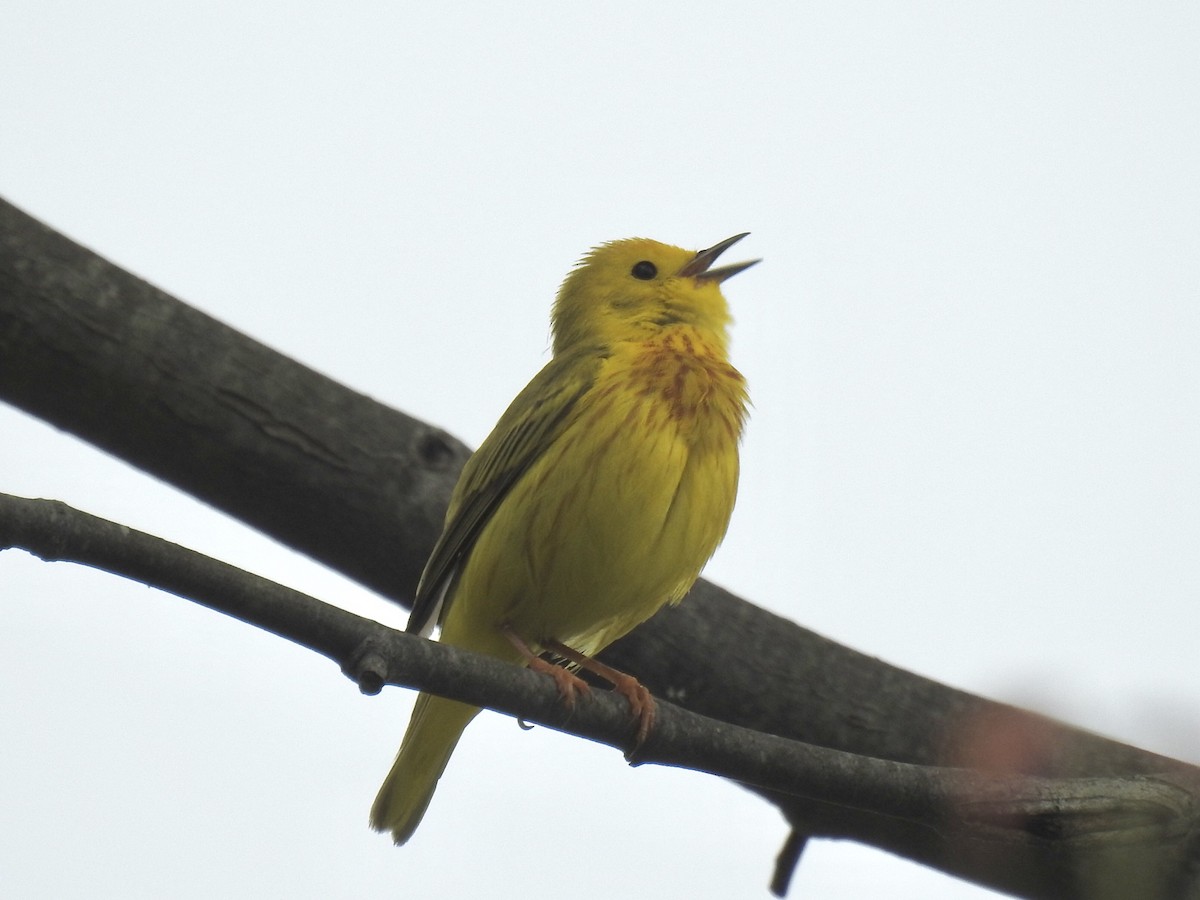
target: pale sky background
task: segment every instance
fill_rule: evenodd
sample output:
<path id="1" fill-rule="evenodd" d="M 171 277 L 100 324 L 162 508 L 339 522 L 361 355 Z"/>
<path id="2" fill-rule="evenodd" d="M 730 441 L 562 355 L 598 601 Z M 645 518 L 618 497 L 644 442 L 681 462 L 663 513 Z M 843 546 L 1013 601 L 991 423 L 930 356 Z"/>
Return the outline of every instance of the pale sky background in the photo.
<path id="1" fill-rule="evenodd" d="M 697 248 L 749 229 L 730 259 L 766 258 L 726 287 L 736 318 L 732 351 L 754 395 L 738 510 L 707 576 L 745 597 L 855 648 L 965 689 L 1035 708 L 1160 752 L 1200 762 L 1200 477 L 1200 7 L 1194 3 L 892 2 L 605 4 L 208 3 L 201 9 L 163 4 L 8 2 L 0 35 L 0 195 L 167 291 L 338 380 L 476 443 L 548 354 L 547 310 L 560 280 L 583 252 L 605 239 L 642 235 Z M 366 699 L 324 659 L 184 601 L 71 565 L 47 565 L 16 551 L 0 554 L 0 890 L 9 897 L 360 897 L 381 896 L 762 897 L 786 827 L 774 809 L 731 784 L 683 771 L 626 768 L 618 752 L 487 715 L 469 729 L 417 838 L 400 851 L 366 828 L 367 809 L 399 743 L 413 695 L 397 689 Z M 8 407 L 0 407 L 0 491 L 60 499 L 398 625 L 405 614 L 180 493 Z M 803 898 L 977 898 L 991 894 L 869 849 L 824 841 L 809 848 L 792 890 Z"/>

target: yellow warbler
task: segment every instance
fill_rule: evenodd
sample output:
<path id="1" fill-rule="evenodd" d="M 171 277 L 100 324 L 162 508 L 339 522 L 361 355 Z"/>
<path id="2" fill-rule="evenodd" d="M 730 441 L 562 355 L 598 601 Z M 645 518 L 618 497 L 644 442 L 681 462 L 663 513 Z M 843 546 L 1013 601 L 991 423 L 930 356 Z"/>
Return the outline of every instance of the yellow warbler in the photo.
<path id="1" fill-rule="evenodd" d="M 746 235 L 740 234 L 697 253 L 645 239 L 620 240 L 596 248 L 565 278 L 552 312 L 553 358 L 511 404 L 487 439 L 467 463 L 453 493 L 445 524 L 418 587 L 408 631 L 428 636 L 439 623 L 442 641 L 553 674 L 567 703 L 588 686 L 572 673 L 539 657 L 544 651 L 601 674 L 629 699 L 643 738 L 653 719 L 654 700 L 636 680 L 589 658 L 686 592 L 724 536 L 734 503 L 738 477 L 738 444 L 748 402 L 744 380 L 727 360 L 729 312 L 719 284 L 758 260 L 712 269 L 716 257 Z M 418 699 L 400 750 L 371 810 L 371 825 L 403 844 L 414 834 L 460 735 L 479 708 L 424 693 Z"/>

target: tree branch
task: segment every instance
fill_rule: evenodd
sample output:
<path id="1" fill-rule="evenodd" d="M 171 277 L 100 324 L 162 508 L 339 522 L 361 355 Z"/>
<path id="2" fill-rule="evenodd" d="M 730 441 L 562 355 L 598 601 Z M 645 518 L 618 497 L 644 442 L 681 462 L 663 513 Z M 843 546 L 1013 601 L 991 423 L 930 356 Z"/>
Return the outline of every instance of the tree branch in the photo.
<path id="1" fill-rule="evenodd" d="M 203 499 L 392 598 L 407 602 L 440 525 L 447 497 L 467 450 L 442 432 L 348 390 L 179 302 L 0 201 L 0 397 Z M 980 764 L 980 748 L 999 735 L 1036 736 L 1036 750 L 1017 762 L 1018 773 L 1054 780 L 1116 778 L 1128 783 L 1192 783 L 1195 768 L 950 688 L 844 648 L 701 581 L 682 605 L 664 611 L 606 653 L 605 659 L 638 675 L 657 695 L 723 722 L 865 757 L 924 767 Z M 1085 884 L 1073 872 L 1063 841 L 1047 841 L 1046 858 L 1026 871 L 1009 860 L 1005 841 L 959 842 L 956 832 L 979 833 L 963 813 L 935 828 L 915 828 L 905 818 L 759 789 L 780 807 L 799 834 L 854 838 L 970 879 L 1033 896 L 1086 896 L 1059 888 L 1058 883 Z M 1176 877 L 1160 896 L 1183 896 L 1191 830 L 1175 842 Z M 1151 865 L 1146 883 L 1156 888 L 1160 883 Z"/>
<path id="2" fill-rule="evenodd" d="M 98 257 L 0 200 L 0 398 L 170 483 L 397 601 L 407 601 L 436 538 L 453 483 L 470 451 L 449 435 L 351 390 L 245 336 Z"/>
<path id="3" fill-rule="evenodd" d="M 762 790 L 850 810 L 939 835 L 959 851 L 1003 858 L 1005 889 L 1037 890 L 1028 896 L 1070 896 L 1082 871 L 1109 884 L 1123 873 L 1136 871 L 1138 893 L 1143 896 L 1148 883 L 1163 886 L 1181 870 L 1187 840 L 1195 823 L 1200 773 L 1164 773 L 1157 776 L 1048 779 L 1023 776 L 994 776 L 958 769 L 901 763 L 805 744 L 725 723 L 661 702 L 656 727 L 636 753 L 636 763 L 676 766 L 732 779 Z M 47 561 L 68 561 L 92 566 L 189 599 L 300 644 L 331 659 L 368 694 L 387 684 L 428 690 L 631 752 L 632 723 L 623 699 L 603 691 L 567 710 L 551 681 L 525 669 L 397 631 L 174 544 L 76 510 L 60 502 L 0 495 L 0 549 L 22 548 Z"/>

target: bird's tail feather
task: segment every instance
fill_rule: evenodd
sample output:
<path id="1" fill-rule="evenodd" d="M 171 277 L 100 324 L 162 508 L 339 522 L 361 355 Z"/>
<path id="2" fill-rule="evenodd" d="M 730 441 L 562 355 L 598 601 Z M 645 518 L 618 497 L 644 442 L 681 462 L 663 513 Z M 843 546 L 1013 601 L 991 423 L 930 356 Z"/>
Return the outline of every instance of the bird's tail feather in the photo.
<path id="1" fill-rule="evenodd" d="M 390 831 L 396 844 L 404 844 L 416 830 L 434 793 L 438 781 L 465 727 L 479 711 L 478 707 L 423 693 L 418 698 L 399 753 L 374 802 L 370 818 L 371 826 L 378 831 Z"/>

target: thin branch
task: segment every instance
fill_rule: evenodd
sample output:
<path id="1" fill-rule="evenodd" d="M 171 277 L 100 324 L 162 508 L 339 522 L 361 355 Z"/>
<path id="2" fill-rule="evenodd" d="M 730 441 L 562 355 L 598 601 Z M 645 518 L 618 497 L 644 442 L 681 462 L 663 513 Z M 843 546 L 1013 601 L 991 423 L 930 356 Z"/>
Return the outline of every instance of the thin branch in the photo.
<path id="1" fill-rule="evenodd" d="M 810 836 L 797 829 L 792 829 L 777 856 L 776 863 L 770 886 L 771 892 L 778 897 L 786 896 L 791 880 L 806 847 Z"/>
<path id="2" fill-rule="evenodd" d="M 657 726 L 637 752 L 635 762 L 677 766 L 728 778 L 768 790 L 906 823 L 911 828 L 952 835 L 958 847 L 1001 849 L 1012 873 L 1055 885 L 1055 893 L 1028 896 L 1067 896 L 1080 871 L 1137 871 L 1140 886 L 1180 871 L 1181 850 L 1195 827 L 1198 784 L 1172 772 L 1156 776 L 1055 779 L 985 775 L 964 770 L 893 762 L 796 742 L 714 720 L 661 701 Z M 567 711 L 549 679 L 490 658 L 407 635 L 174 544 L 76 510 L 60 502 L 0 495 L 0 548 L 21 548 L 47 561 L 71 561 L 108 571 L 195 601 L 326 655 L 370 694 L 389 684 L 436 692 L 630 752 L 632 725 L 623 699 L 603 692 Z"/>

